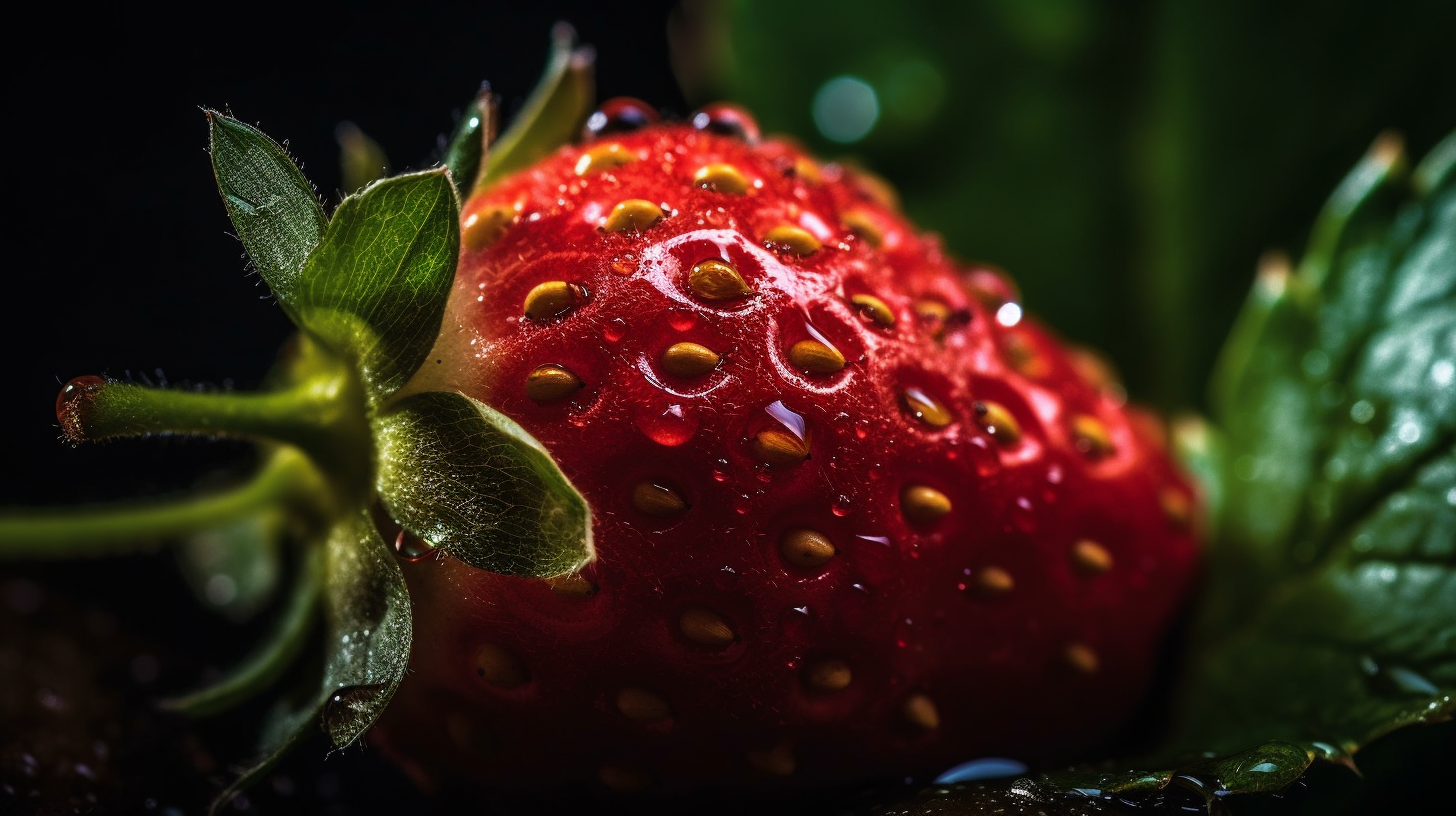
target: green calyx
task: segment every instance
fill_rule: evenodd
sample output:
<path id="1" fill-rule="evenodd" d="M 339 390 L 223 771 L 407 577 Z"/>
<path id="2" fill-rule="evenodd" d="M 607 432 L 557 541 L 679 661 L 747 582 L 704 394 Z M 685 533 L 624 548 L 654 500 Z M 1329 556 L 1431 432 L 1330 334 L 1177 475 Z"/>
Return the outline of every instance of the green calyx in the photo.
<path id="1" fill-rule="evenodd" d="M 254 267 L 300 332 L 262 392 L 250 393 L 164 390 L 88 376 L 71 381 L 57 400 L 57 416 L 69 442 L 164 434 L 241 438 L 258 443 L 261 464 L 249 479 L 231 490 L 157 502 L 46 513 L 23 511 L 0 515 L 0 558 L 53 559 L 125 554 L 176 544 L 185 570 L 198 583 L 223 574 L 242 600 L 218 611 L 248 615 L 285 571 L 279 553 L 292 551 L 289 587 L 270 635 L 230 673 L 210 687 L 165 703 L 197 716 L 223 710 L 270 687 L 299 656 L 310 632 L 322 623 L 327 654 L 301 705 L 277 707 L 264 725 L 258 762 L 221 795 L 216 807 L 257 778 L 320 723 L 338 747 L 355 741 L 374 723 L 404 675 L 411 639 L 410 605 L 397 551 L 407 537 L 474 567 L 519 576 L 545 578 L 579 570 L 593 558 L 590 509 L 541 445 L 509 418 L 462 394 L 403 390 L 432 351 L 452 288 L 460 249 L 460 198 L 525 166 L 575 135 L 592 101 L 590 52 L 576 48 L 569 28 L 557 27 L 549 69 L 519 120 L 495 143 L 496 104 L 486 91 L 476 97 L 445 157 L 445 166 L 369 182 L 329 214 L 285 150 L 257 129 L 218 111 L 207 111 L 212 164 L 223 203 Z M 377 164 L 377 146 L 354 156 L 354 165 Z"/>

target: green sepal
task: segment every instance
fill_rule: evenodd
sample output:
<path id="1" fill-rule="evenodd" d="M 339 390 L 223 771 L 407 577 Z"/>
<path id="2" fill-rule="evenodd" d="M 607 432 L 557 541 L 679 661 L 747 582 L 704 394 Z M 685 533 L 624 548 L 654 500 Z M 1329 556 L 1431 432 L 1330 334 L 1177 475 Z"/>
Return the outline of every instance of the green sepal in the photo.
<path id="1" fill-rule="evenodd" d="M 289 294 L 295 290 L 307 258 L 324 234 L 329 223 L 310 184 L 282 147 L 258 130 L 218 111 L 206 111 L 209 124 L 210 150 L 217 185 L 230 218 L 256 270 L 292 314 Z"/>
<path id="2" fill-rule="evenodd" d="M 380 449 L 377 491 L 390 513 L 402 526 L 472 566 L 500 574 L 546 577 L 577 571 L 594 557 L 590 508 L 582 495 L 573 487 L 545 449 L 514 421 L 477 400 L 455 393 L 423 392 L 405 397 L 376 419 L 375 435 Z"/>
<path id="3" fill-rule="evenodd" d="M 1223 426 L 1214 472 L 1220 498 L 1206 586 L 1177 698 L 1181 714 L 1168 751 L 1212 751 L 1230 757 L 1253 743 L 1291 743 L 1315 756 L 1343 757 L 1396 728 L 1450 718 L 1456 693 L 1456 184 L 1440 151 L 1409 178 L 1395 142 L 1385 136 L 1337 189 L 1316 224 L 1309 251 L 1295 272 L 1276 264 L 1266 268 L 1228 344 L 1214 386 L 1214 413 Z"/>
<path id="4" fill-rule="evenodd" d="M 286 605 L 278 613 L 269 632 L 254 648 L 253 652 L 218 680 L 204 688 L 177 698 L 163 700 L 162 706 L 189 716 L 202 717 L 228 710 L 272 686 L 283 675 L 303 649 L 316 618 L 323 579 L 323 569 L 326 553 L 321 547 L 302 547 L 296 560 L 297 569 Z"/>
<path id="5" fill-rule="evenodd" d="M 344 200 L 293 287 L 276 293 L 291 307 L 301 328 L 355 363 L 371 403 L 376 403 L 398 389 L 424 360 L 438 332 L 455 271 L 459 246 L 459 206 L 448 172 L 443 168 L 385 179 Z"/>
<path id="6" fill-rule="evenodd" d="M 594 53 L 589 49 L 577 48 L 575 31 L 567 24 L 559 23 L 552 29 L 552 50 L 545 73 L 510 126 L 490 148 L 479 177 L 473 186 L 477 192 L 547 156 L 557 148 L 574 140 L 594 104 L 595 90 L 593 72 Z"/>
<path id="7" fill-rule="evenodd" d="M 264 719 L 259 744 L 259 757 L 211 803 L 214 814 L 239 793 L 263 778 L 290 750 L 321 727 L 337 748 L 350 745 L 366 732 L 381 715 L 405 674 L 412 635 L 409 598 L 400 567 L 366 511 L 360 509 L 336 523 L 321 550 L 324 566 L 325 655 L 320 675 L 297 695 L 276 704 Z"/>
<path id="8" fill-rule="evenodd" d="M 498 115 L 498 105 L 487 84 L 483 84 L 476 96 L 466 108 L 446 149 L 443 162 L 450 172 L 461 200 L 467 199 L 475 187 L 482 171 L 485 157 L 494 138 Z"/>

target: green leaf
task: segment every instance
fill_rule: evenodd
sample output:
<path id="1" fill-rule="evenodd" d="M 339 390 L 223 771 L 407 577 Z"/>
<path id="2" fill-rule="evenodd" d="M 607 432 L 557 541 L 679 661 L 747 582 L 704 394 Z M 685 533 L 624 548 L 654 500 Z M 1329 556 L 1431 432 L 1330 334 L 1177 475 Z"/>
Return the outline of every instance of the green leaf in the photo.
<path id="1" fill-rule="evenodd" d="M 475 567 L 503 574 L 548 577 L 580 569 L 593 558 L 590 508 L 561 472 L 547 451 L 515 422 L 479 401 L 457 394 L 426 391 L 406 397 L 377 419 L 376 438 L 380 447 L 377 491 L 400 525 Z"/>
<path id="2" fill-rule="evenodd" d="M 323 237 L 328 221 L 310 184 L 282 147 L 258 130 L 218 111 L 208 111 L 210 150 L 216 179 L 226 210 L 257 271 L 291 313 L 293 293 L 308 256 Z"/>
<path id="3" fill-rule="evenodd" d="M 460 200 L 466 200 L 473 190 L 482 170 L 483 161 L 489 145 L 494 138 L 499 108 L 487 83 L 483 85 L 462 115 L 457 127 L 448 144 L 443 161 L 449 169 Z"/>
<path id="4" fill-rule="evenodd" d="M 575 138 L 590 111 L 595 95 L 593 72 L 594 53 L 589 49 L 576 48 L 576 33 L 568 24 L 559 23 L 552 29 L 552 50 L 545 73 L 521 110 L 498 141 L 490 145 L 481 173 L 474 186 L 476 190 L 480 190 L 534 163 Z"/>
<path id="5" fill-rule="evenodd" d="M 1233 752 L 1257 742 L 1290 741 L 1306 751 L 1352 752 L 1395 727 L 1450 718 L 1456 693 L 1456 180 L 1446 166 L 1422 165 L 1412 194 L 1396 144 L 1383 138 L 1333 195 L 1314 231 L 1310 251 L 1296 272 L 1275 264 L 1266 268 L 1224 354 L 1215 383 L 1215 413 L 1223 425 L 1221 504 L 1206 593 L 1180 695 L 1183 715 L 1173 746 L 1195 751 Z"/>
<path id="6" fill-rule="evenodd" d="M 412 634 L 409 599 L 400 567 L 366 512 L 362 510 L 337 523 L 321 546 L 324 563 L 325 654 L 320 677 L 295 697 L 278 702 L 263 721 L 258 759 L 212 803 L 212 812 L 217 812 L 233 797 L 261 779 L 290 750 L 321 726 L 337 748 L 356 741 L 377 719 L 391 699 L 406 670 Z"/>
<path id="7" fill-rule="evenodd" d="M 437 334 L 454 274 L 459 246 L 459 206 L 447 170 L 439 169 L 385 179 L 344 200 L 287 298 L 302 328 L 320 338 L 325 345 L 355 361 L 370 398 L 376 402 L 398 389 L 424 360 Z"/>

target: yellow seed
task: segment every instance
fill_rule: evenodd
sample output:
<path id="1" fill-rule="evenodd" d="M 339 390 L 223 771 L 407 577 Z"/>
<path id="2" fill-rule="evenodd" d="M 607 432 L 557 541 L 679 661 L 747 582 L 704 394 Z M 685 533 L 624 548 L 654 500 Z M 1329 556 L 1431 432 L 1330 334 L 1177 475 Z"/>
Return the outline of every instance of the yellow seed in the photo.
<path id="1" fill-rule="evenodd" d="M 622 793 L 629 793 L 641 791 L 651 786 L 651 780 L 648 775 L 638 769 L 619 765 L 602 765 L 597 772 L 598 780 L 605 786 L 612 790 Z"/>
<path id="2" fill-rule="evenodd" d="M 919 731 L 931 731 L 937 729 L 941 723 L 937 707 L 931 699 L 925 694 L 918 693 L 912 695 L 905 700 L 902 709 L 902 714 L 906 724 Z"/>
<path id="3" fill-rule="evenodd" d="M 545 579 L 546 583 L 556 594 L 571 597 L 585 597 L 594 594 L 598 588 L 581 573 L 568 573 L 566 574 Z"/>
<path id="4" fill-rule="evenodd" d="M 784 560 L 795 566 L 809 568 L 822 566 L 833 558 L 837 552 L 832 542 L 820 532 L 807 529 L 792 529 L 785 532 L 779 541 L 779 551 Z"/>
<path id="5" fill-rule="evenodd" d="M 1075 447 L 1089 458 L 1096 459 L 1104 458 L 1114 452 L 1114 446 L 1107 428 L 1100 420 L 1088 415 L 1076 415 L 1072 421 Z"/>
<path id="6" fill-rule="evenodd" d="M 928 299 L 919 299 L 912 304 L 912 308 L 922 324 L 928 327 L 932 338 L 938 341 L 944 337 L 951 314 L 951 308 L 940 301 Z"/>
<path id="7" fill-rule="evenodd" d="M 905 389 L 901 395 L 902 406 L 910 415 L 932 427 L 939 428 L 948 426 L 953 418 L 948 408 L 919 389 L 912 387 Z"/>
<path id="8" fill-rule="evenodd" d="M 790 776 L 796 771 L 796 759 L 791 747 L 779 745 L 771 748 L 747 751 L 748 762 L 757 770 L 763 773 L 774 776 Z"/>
<path id="9" fill-rule="evenodd" d="M 651 227 L 664 217 L 664 211 L 657 205 L 643 199 L 628 199 L 617 204 L 606 218 L 602 228 L 608 232 L 643 231 Z"/>
<path id="10" fill-rule="evenodd" d="M 680 515 L 688 510 L 689 506 L 679 493 L 669 487 L 650 481 L 641 481 L 634 487 L 632 498 L 633 505 L 640 511 L 648 515 L 661 518 L 670 518 Z"/>
<path id="11" fill-rule="evenodd" d="M 886 179 L 860 166 L 852 167 L 851 178 L 865 195 L 886 209 L 893 210 L 900 210 L 900 199 L 897 191 Z"/>
<path id="12" fill-rule="evenodd" d="M 537 285 L 526 296 L 523 303 L 523 308 L 525 315 L 535 320 L 546 320 L 563 314 L 586 300 L 589 295 L 584 287 L 562 281 L 548 281 Z"/>
<path id="13" fill-rule="evenodd" d="M 583 152 L 575 166 L 575 173 L 579 176 L 586 176 L 623 166 L 636 160 L 636 156 L 618 143 L 595 146 Z"/>
<path id="14" fill-rule="evenodd" d="M 512 206 L 496 205 L 477 210 L 465 217 L 462 223 L 461 241 L 467 251 L 476 251 L 484 249 L 497 242 L 506 232 L 515 219 L 517 212 Z"/>
<path id="15" fill-rule="evenodd" d="M 696 295 L 705 300 L 718 301 L 739 298 L 753 291 L 736 269 L 732 265 L 717 259 L 708 259 L 695 264 L 690 272 L 689 286 Z"/>
<path id="16" fill-rule="evenodd" d="M 791 363 L 798 368 L 812 374 L 831 374 L 842 370 L 847 362 L 838 350 L 821 342 L 813 340 L 802 340 L 797 342 L 789 349 L 788 356 Z"/>
<path id="17" fill-rule="evenodd" d="M 1100 665 L 1099 657 L 1093 649 L 1085 644 L 1078 642 L 1074 642 L 1065 647 L 1061 656 L 1063 664 L 1069 669 L 1079 674 L 1086 675 L 1091 675 L 1098 672 Z"/>
<path id="18" fill-rule="evenodd" d="M 749 189 L 749 181 L 734 165 L 722 163 L 714 163 L 702 167 L 694 173 L 693 180 L 695 185 L 716 192 L 735 195 L 742 195 Z"/>
<path id="19" fill-rule="evenodd" d="M 760 461 L 772 466 L 785 467 L 798 465 L 809 457 L 810 450 L 808 441 L 789 432 L 776 429 L 766 429 L 756 434 L 752 441 L 752 448 L 755 455 Z"/>
<path id="20" fill-rule="evenodd" d="M 866 294 L 858 294 L 850 297 L 851 303 L 858 308 L 861 314 L 879 327 L 886 328 L 893 326 L 896 321 L 895 315 L 884 301 L 874 296 Z"/>
<path id="21" fill-rule="evenodd" d="M 718 613 L 702 607 L 690 607 L 681 613 L 679 620 L 679 627 L 685 637 L 696 643 L 715 648 L 725 648 L 736 641 L 737 636 L 728 624 Z"/>
<path id="22" fill-rule="evenodd" d="M 618 710 L 629 719 L 646 722 L 655 722 L 671 718 L 671 709 L 666 700 L 659 695 L 639 687 L 625 687 L 618 692 L 616 703 Z"/>
<path id="23" fill-rule="evenodd" d="M 583 387 L 583 382 L 575 375 L 564 367 L 553 364 L 546 364 L 537 367 L 528 375 L 525 387 L 526 394 L 532 401 L 541 404 L 558 401 L 571 395 Z"/>
<path id="24" fill-rule="evenodd" d="M 868 213 L 861 210 L 856 210 L 843 214 L 842 220 L 845 226 L 868 245 L 877 248 L 883 246 L 884 236 L 883 232 Z"/>
<path id="25" fill-rule="evenodd" d="M 722 362 L 719 354 L 704 346 L 689 342 L 680 342 L 671 346 L 662 353 L 660 363 L 663 369 L 674 376 L 685 377 L 697 377 L 712 371 Z"/>
<path id="26" fill-rule="evenodd" d="M 1007 334 L 1003 341 L 1003 349 L 1008 362 L 1012 368 L 1022 375 L 1036 379 L 1046 377 L 1050 372 L 1049 365 L 1043 356 L 1038 353 L 1035 347 L 1030 341 L 1020 334 Z"/>
<path id="27" fill-rule="evenodd" d="M 530 673 L 518 657 L 499 645 L 487 643 L 478 648 L 476 654 L 476 673 L 490 685 L 506 689 L 518 687 L 530 680 Z"/>
<path id="28" fill-rule="evenodd" d="M 923 525 L 935 522 L 950 512 L 952 508 L 951 500 L 943 493 L 933 488 L 921 485 L 910 485 L 903 489 L 901 495 L 901 507 L 903 515 L 913 523 Z"/>
<path id="29" fill-rule="evenodd" d="M 975 576 L 974 584 L 977 594 L 988 598 L 1004 596 L 1014 589 L 1014 580 L 1009 572 L 1003 568 L 994 566 L 989 566 L 980 570 Z"/>
<path id="30" fill-rule="evenodd" d="M 976 422 L 999 443 L 1006 445 L 1015 444 L 1021 437 L 1021 429 L 1014 417 L 1003 405 L 990 401 L 976 401 L 973 406 L 973 412 Z"/>
<path id="31" fill-rule="evenodd" d="M 1113 557 L 1107 549 L 1095 541 L 1084 539 L 1074 543 L 1071 552 L 1072 563 L 1078 572 L 1090 576 L 1100 575 L 1109 571 L 1113 565 Z"/>
<path id="32" fill-rule="evenodd" d="M 822 182 L 822 174 L 818 165 L 812 160 L 806 157 L 801 156 L 794 160 L 793 169 L 794 175 L 809 184 L 815 186 Z"/>
<path id="33" fill-rule="evenodd" d="M 1172 487 L 1163 487 L 1159 492 L 1159 501 L 1166 518 L 1175 526 L 1180 528 L 1187 527 L 1192 519 L 1192 503 L 1190 497 L 1182 490 Z"/>
<path id="34" fill-rule="evenodd" d="M 815 692 L 828 693 L 843 690 L 851 684 L 853 677 L 849 665 L 842 660 L 831 658 L 810 661 L 804 668 L 803 681 L 808 689 Z"/>
<path id="35" fill-rule="evenodd" d="M 782 224 L 771 229 L 764 235 L 764 243 L 771 247 L 780 247 L 801 256 L 806 256 L 812 254 L 820 249 L 822 245 L 818 239 L 806 230 L 790 224 Z"/>

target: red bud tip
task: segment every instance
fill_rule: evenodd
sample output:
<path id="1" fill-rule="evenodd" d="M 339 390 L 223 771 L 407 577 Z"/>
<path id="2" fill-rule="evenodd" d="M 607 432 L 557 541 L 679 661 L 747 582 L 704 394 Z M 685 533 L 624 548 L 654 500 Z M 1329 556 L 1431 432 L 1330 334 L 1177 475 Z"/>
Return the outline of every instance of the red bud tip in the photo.
<path id="1" fill-rule="evenodd" d="M 86 428 L 90 421 L 91 410 L 97 394 L 108 382 L 103 378 L 93 375 L 85 375 L 73 379 L 64 385 L 56 399 L 56 415 L 66 439 L 75 445 L 88 439 Z"/>

